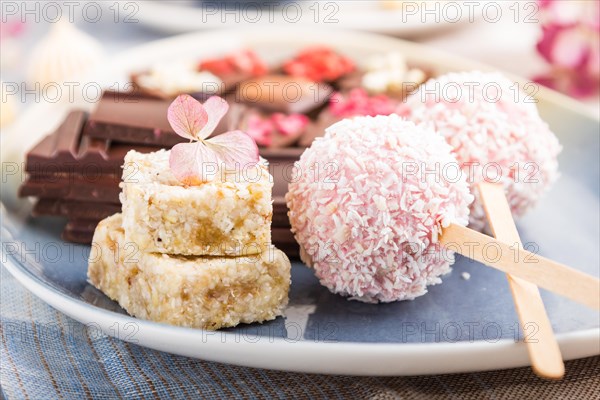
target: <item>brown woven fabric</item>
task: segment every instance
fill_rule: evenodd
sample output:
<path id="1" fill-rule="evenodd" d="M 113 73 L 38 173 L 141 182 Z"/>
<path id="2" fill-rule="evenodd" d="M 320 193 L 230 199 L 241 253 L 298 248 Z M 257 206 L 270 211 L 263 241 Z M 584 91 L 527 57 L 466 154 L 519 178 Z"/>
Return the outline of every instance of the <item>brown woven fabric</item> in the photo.
<path id="1" fill-rule="evenodd" d="M 272 371 L 262 371 L 238 367 L 227 367 L 231 375 L 238 376 L 248 373 L 263 386 L 267 387 L 267 381 L 276 382 L 276 387 L 266 396 L 257 395 L 258 399 L 280 397 L 288 398 L 301 397 L 385 400 L 384 399 L 420 400 L 452 399 L 469 400 L 494 399 L 492 400 L 515 399 L 563 400 L 567 399 L 600 400 L 600 356 L 566 362 L 566 375 L 562 381 L 550 381 L 539 378 L 528 368 L 473 373 L 407 377 L 349 377 L 300 374 Z M 202 361 L 197 362 L 205 369 Z"/>

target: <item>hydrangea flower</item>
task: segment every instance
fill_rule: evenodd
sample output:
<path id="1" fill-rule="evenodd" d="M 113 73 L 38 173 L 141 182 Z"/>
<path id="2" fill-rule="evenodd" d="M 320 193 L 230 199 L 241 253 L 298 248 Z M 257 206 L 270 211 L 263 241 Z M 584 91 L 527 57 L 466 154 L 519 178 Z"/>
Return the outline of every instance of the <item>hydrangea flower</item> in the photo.
<path id="1" fill-rule="evenodd" d="M 544 85 L 563 92 L 575 97 L 583 97 L 595 94 L 599 91 L 600 77 L 600 0 L 583 1 L 539 0 L 542 35 L 537 45 L 537 49 L 541 56 L 551 65 L 551 69 L 545 74 L 535 77 L 535 81 Z"/>
<path id="2" fill-rule="evenodd" d="M 214 174 L 206 168 L 208 164 L 229 169 L 240 168 L 258 163 L 259 158 L 258 147 L 253 139 L 245 133 L 239 130 L 227 132 L 208 139 L 229 109 L 228 103 L 223 99 L 217 96 L 211 97 L 203 104 L 188 95 L 179 95 L 168 108 L 168 121 L 175 132 L 180 136 L 190 140 L 190 142 L 178 144 L 172 148 L 169 161 L 170 167 L 175 177 L 183 183 L 189 185 L 195 185 L 209 180 Z"/>

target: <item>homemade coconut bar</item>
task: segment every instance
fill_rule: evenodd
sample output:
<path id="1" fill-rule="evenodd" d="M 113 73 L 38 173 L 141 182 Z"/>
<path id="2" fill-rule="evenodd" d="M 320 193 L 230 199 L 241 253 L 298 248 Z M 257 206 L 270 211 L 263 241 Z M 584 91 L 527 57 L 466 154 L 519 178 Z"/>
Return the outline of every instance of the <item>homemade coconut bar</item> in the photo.
<path id="1" fill-rule="evenodd" d="M 90 283 L 117 302 L 132 316 L 153 321 L 194 328 L 215 329 L 234 326 L 240 323 L 250 323 L 271 320 L 281 315 L 288 301 L 288 292 L 290 284 L 290 262 L 283 252 L 273 247 L 258 255 L 243 257 L 188 257 L 144 252 L 138 250 L 134 244 L 126 240 L 120 213 L 116 214 L 100 222 L 95 232 L 89 261 L 88 276 Z"/>
<path id="2" fill-rule="evenodd" d="M 169 167 L 169 151 L 163 150 L 145 155 L 132 150 L 125 156 L 121 198 L 123 209 L 123 227 L 126 233 L 126 241 L 138 244 L 140 251 L 187 255 L 217 255 L 238 256 L 261 253 L 271 246 L 271 224 L 273 208 L 271 195 L 273 183 L 266 161 L 262 160 L 254 166 L 229 173 L 217 172 L 215 180 L 197 185 L 185 186 L 175 178 Z"/>

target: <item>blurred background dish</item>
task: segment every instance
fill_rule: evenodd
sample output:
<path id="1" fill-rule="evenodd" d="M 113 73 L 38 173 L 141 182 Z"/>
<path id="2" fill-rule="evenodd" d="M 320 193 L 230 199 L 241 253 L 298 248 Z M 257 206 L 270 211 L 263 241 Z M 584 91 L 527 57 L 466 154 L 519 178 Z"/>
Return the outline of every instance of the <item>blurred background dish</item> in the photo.
<path id="1" fill-rule="evenodd" d="M 170 33 L 180 33 L 201 30 L 246 27 L 261 25 L 284 26 L 292 25 L 310 27 L 318 26 L 332 28 L 352 29 L 389 34 L 404 37 L 411 37 L 454 28 L 468 22 L 473 22 L 482 14 L 469 12 L 469 5 L 464 2 L 451 2 L 447 0 L 431 1 L 391 1 L 369 0 L 335 1 L 252 1 L 248 0 L 188 1 L 162 1 L 143 2 L 136 15 L 140 22 L 158 30 Z M 225 12 L 238 13 L 237 18 L 223 18 Z M 478 1 L 478 7 L 484 7 L 489 0 Z"/>

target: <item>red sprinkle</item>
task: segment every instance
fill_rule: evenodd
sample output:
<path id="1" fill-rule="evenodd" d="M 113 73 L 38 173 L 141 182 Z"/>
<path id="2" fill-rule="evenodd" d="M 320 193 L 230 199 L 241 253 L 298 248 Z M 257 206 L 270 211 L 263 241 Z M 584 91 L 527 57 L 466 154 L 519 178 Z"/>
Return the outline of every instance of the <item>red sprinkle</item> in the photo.
<path id="1" fill-rule="evenodd" d="M 353 61 L 348 58 L 334 52 L 331 48 L 320 46 L 316 46 L 305 49 L 301 52 L 293 59 L 285 63 L 283 68 L 286 73 L 293 76 L 305 77 L 316 82 L 330 81 L 334 81 L 356 69 Z"/>
<path id="2" fill-rule="evenodd" d="M 208 71 L 218 76 L 222 77 L 230 75 L 234 73 L 248 73 L 254 76 L 264 75 L 268 70 L 267 66 L 253 50 L 241 50 L 220 58 L 208 59 L 200 62 L 198 69 L 202 71 Z"/>

